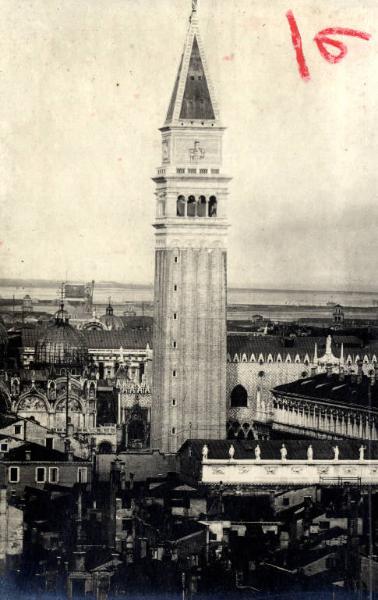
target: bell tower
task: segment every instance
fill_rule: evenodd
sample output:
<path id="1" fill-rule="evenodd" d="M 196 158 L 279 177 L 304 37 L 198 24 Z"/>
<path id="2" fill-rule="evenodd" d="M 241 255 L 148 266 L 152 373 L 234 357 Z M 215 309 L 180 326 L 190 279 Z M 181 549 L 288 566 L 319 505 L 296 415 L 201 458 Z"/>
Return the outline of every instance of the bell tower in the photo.
<path id="1" fill-rule="evenodd" d="M 227 229 L 226 208 L 229 178 L 222 171 L 222 141 L 224 129 L 221 124 L 214 92 L 209 75 L 198 25 L 197 4 L 194 0 L 184 48 L 165 122 L 160 130 L 162 135 L 162 161 L 153 180 L 156 184 L 156 218 L 154 223 L 156 244 L 155 262 L 152 425 L 151 446 L 166 452 L 176 452 L 186 439 L 215 438 L 226 438 L 226 239 Z"/>

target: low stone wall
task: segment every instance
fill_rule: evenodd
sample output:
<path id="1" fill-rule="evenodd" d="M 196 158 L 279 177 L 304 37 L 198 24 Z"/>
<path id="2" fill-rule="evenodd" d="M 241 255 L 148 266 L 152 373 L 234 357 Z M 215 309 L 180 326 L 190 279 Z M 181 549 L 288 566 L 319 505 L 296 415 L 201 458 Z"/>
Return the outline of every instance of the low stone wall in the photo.
<path id="1" fill-rule="evenodd" d="M 100 481 L 109 481 L 111 464 L 116 458 L 122 461 L 125 466 L 126 479 L 130 473 L 134 473 L 134 481 L 143 480 L 149 477 L 153 477 L 161 474 L 165 475 L 169 472 L 174 472 L 178 470 L 177 464 L 176 455 L 172 454 L 164 454 L 157 450 L 151 451 L 137 451 L 133 452 L 129 451 L 117 454 L 111 454 L 97 455 L 96 460 L 96 471 Z"/>

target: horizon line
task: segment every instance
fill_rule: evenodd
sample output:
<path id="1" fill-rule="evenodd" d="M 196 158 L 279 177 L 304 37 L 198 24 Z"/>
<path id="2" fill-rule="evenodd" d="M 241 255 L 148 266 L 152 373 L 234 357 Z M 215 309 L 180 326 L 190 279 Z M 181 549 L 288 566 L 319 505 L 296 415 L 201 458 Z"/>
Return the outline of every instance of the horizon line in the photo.
<path id="1" fill-rule="evenodd" d="M 263 287 L 243 286 L 231 284 L 226 286 L 229 290 L 242 291 L 271 292 L 298 292 L 307 293 L 314 292 L 318 293 L 367 294 L 371 295 L 378 294 L 378 290 L 348 289 L 305 288 L 285 287 Z M 63 284 L 61 279 L 27 278 L 0 277 L 0 287 L 8 285 L 4 282 L 9 282 L 9 285 L 20 285 L 25 282 L 33 286 L 39 283 L 50 284 L 59 285 Z M 154 288 L 154 283 L 146 283 L 124 282 L 112 280 L 101 280 L 94 281 L 94 285 L 116 285 L 124 287 Z M 81 279 L 63 281 L 70 284 L 91 284 L 92 280 L 88 281 Z"/>

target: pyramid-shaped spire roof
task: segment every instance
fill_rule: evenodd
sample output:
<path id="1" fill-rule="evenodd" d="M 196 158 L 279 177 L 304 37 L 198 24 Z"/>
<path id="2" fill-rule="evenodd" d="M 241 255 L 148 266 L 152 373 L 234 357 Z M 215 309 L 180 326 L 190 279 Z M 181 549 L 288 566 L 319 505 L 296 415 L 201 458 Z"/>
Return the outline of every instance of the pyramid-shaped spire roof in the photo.
<path id="1" fill-rule="evenodd" d="M 191 15 L 185 44 L 167 114 L 165 126 L 176 125 L 180 122 L 187 121 L 203 120 L 214 122 L 219 121 L 218 111 L 213 89 L 209 75 L 199 30 L 196 9 Z"/>

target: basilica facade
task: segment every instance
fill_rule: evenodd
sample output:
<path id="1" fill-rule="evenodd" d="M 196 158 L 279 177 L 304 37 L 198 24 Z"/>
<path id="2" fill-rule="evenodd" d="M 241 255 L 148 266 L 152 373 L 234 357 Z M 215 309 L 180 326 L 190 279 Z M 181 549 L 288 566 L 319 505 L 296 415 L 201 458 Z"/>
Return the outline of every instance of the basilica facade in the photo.
<path id="1" fill-rule="evenodd" d="M 225 427 L 221 437 L 232 439 L 264 439 L 278 433 L 312 437 L 361 435 L 367 438 L 372 431 L 370 420 L 373 407 L 348 407 L 345 396 L 345 420 L 342 406 L 346 388 L 341 381 L 330 386 L 342 389 L 336 404 L 334 398 L 302 399 L 289 398 L 291 384 L 296 391 L 310 390 L 313 377 L 326 377 L 320 389 L 329 390 L 327 374 L 350 382 L 355 378 L 357 383 L 362 373 L 365 381 L 371 381 L 376 367 L 378 353 L 373 343 L 365 345 L 359 337 L 337 335 L 333 338 L 309 337 L 297 337 L 289 342 L 270 335 L 229 334 L 227 341 L 227 359 L 224 363 L 227 375 L 223 408 L 225 415 Z M 25 418 L 33 418 L 44 426 L 63 434 L 66 429 L 68 415 L 70 431 L 96 437 L 98 447 L 109 452 L 115 448 L 132 449 L 160 448 L 151 438 L 154 414 L 153 364 L 154 360 L 152 333 L 148 319 L 143 330 L 116 332 L 81 330 L 88 352 L 88 362 L 80 374 L 70 377 L 68 414 L 67 409 L 67 380 L 65 375 L 35 368 L 35 351 L 40 331 L 25 329 L 23 339 L 26 346 L 20 348 L 20 360 L 26 357 L 25 362 L 17 372 L 9 371 L 1 383 L 0 390 L 1 412 L 11 412 Z M 339 416 L 331 425 L 330 414 Z M 100 362 L 105 362 L 105 368 L 100 371 Z M 330 413 L 324 412 L 327 402 Z M 101 437 L 101 429 L 108 434 Z"/>

